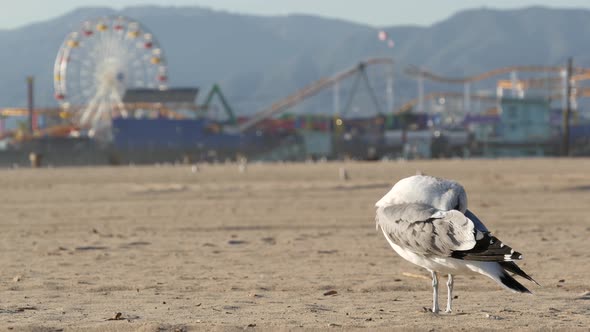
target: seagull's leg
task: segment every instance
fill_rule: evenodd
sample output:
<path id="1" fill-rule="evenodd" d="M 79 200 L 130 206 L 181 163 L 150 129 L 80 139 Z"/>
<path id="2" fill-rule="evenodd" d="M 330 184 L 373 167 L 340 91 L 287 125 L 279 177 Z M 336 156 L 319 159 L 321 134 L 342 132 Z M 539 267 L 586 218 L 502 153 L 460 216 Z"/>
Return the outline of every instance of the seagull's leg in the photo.
<path id="1" fill-rule="evenodd" d="M 452 311 L 452 301 L 453 297 L 452 293 L 453 291 L 454 279 L 452 274 L 448 274 L 447 289 L 448 293 L 447 304 L 446 313 L 451 313 Z"/>
<path id="2" fill-rule="evenodd" d="M 432 277 L 433 297 L 433 303 L 432 312 L 434 313 L 438 313 L 439 311 L 438 298 L 438 276 L 436 272 L 435 271 L 431 271 Z"/>

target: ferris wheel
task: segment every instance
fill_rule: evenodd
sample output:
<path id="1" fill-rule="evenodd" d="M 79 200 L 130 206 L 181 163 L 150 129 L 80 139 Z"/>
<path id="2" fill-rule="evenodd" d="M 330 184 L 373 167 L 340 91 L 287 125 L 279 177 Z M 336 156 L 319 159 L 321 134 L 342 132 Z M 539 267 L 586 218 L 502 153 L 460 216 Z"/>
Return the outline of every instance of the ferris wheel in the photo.
<path id="1" fill-rule="evenodd" d="M 164 54 L 155 37 L 138 22 L 124 17 L 104 17 L 84 22 L 78 30 L 70 32 L 59 49 L 54 68 L 54 79 L 55 97 L 65 111 L 71 111 L 80 126 L 94 130 L 109 127 L 113 116 L 125 114 L 122 98 L 127 88 L 142 88 L 165 89 L 167 80 L 167 69 Z"/>

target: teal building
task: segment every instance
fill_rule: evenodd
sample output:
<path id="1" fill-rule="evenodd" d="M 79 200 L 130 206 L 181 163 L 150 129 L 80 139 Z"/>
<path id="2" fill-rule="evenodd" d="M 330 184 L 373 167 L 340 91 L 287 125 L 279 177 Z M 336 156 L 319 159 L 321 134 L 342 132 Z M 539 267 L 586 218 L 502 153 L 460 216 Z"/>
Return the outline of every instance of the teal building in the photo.
<path id="1" fill-rule="evenodd" d="M 503 98 L 500 102 L 500 121 L 496 128 L 497 128 L 496 136 L 492 138 L 487 142 L 484 154 L 490 156 L 506 157 L 529 156 L 542 156 L 554 153 L 557 135 L 559 129 L 552 125 L 550 117 L 551 115 L 550 100 L 543 98 Z"/>

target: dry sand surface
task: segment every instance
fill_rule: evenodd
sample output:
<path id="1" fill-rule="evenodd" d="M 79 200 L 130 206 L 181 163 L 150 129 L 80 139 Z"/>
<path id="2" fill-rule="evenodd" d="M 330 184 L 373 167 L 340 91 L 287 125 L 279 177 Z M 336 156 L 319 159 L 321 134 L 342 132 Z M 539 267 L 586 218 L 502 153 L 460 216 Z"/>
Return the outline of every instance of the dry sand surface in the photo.
<path id="1" fill-rule="evenodd" d="M 191 331 L 212 330 L 369 329 L 470 330 L 475 329 L 586 329 L 590 326 L 590 212 L 590 160 L 522 159 L 504 160 L 249 165 L 245 173 L 238 172 L 238 165 L 204 165 L 194 174 L 189 166 L 0 170 L 0 330 L 90 330 Z M 416 170 L 461 181 L 468 191 L 470 207 L 500 239 L 525 255 L 521 267 L 539 281 L 542 287 L 522 281 L 535 295 L 512 294 L 483 276 L 458 276 L 455 282 L 455 313 L 435 315 L 422 310 L 431 305 L 431 287 L 427 272 L 399 258 L 375 229 L 373 205 L 399 178 L 415 174 Z M 347 182 L 339 179 L 339 169 L 344 166 L 351 177 Z M 446 287 L 441 288 L 441 303 L 446 297 Z"/>

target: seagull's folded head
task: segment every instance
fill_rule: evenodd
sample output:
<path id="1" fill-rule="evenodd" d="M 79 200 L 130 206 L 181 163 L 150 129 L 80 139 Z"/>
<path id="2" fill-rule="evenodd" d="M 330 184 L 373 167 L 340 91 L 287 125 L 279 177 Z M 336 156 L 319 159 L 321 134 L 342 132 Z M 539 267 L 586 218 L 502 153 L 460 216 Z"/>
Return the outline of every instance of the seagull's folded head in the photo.
<path id="1" fill-rule="evenodd" d="M 405 204 L 410 203 L 425 204 L 444 211 L 453 210 L 457 210 L 464 213 L 467 209 L 467 196 L 463 187 L 455 181 L 429 176 L 420 175 L 415 175 L 401 180 L 396 183 L 391 190 L 376 203 L 375 207 L 384 207 L 396 204 Z"/>

